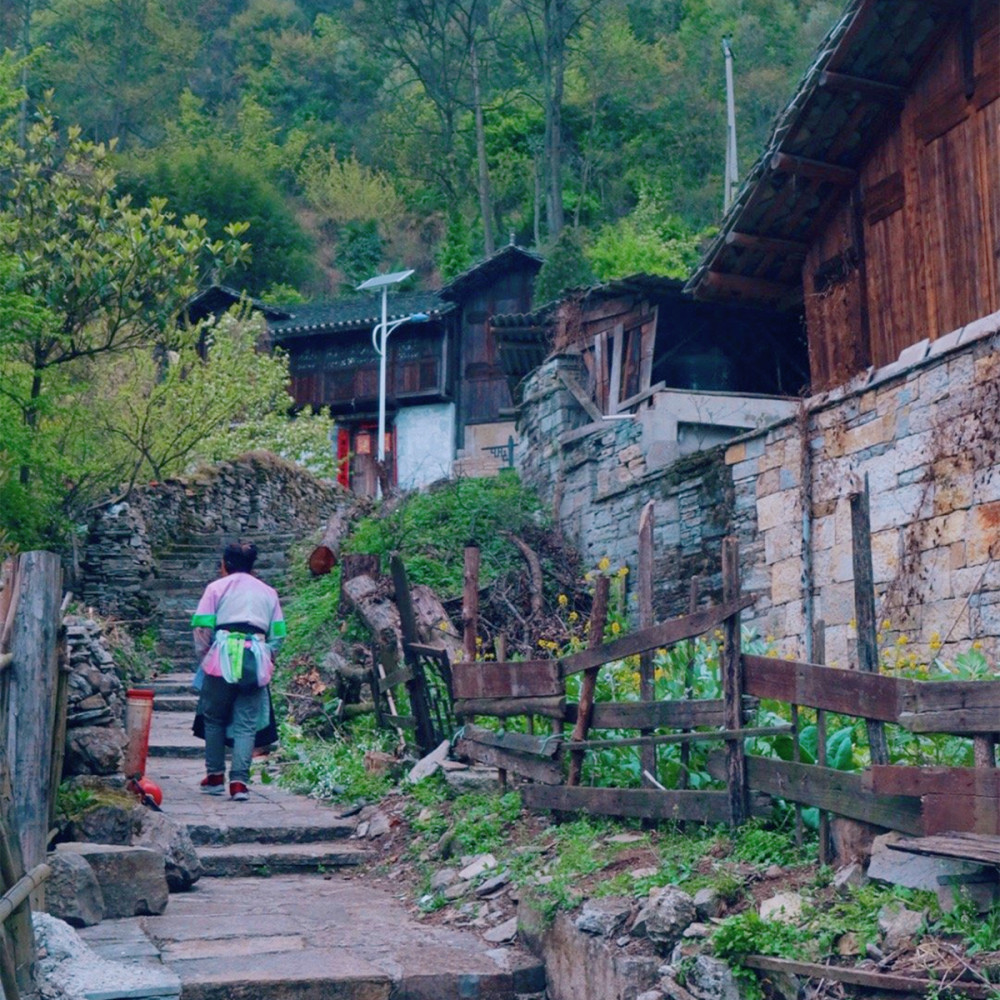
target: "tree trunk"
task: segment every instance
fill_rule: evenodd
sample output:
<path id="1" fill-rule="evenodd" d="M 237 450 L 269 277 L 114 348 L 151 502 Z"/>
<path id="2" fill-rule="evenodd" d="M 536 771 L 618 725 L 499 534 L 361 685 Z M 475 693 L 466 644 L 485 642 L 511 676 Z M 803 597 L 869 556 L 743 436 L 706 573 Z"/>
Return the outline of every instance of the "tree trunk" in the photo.
<path id="1" fill-rule="evenodd" d="M 336 510 L 327 521 L 322 538 L 310 555 L 308 561 L 309 569 L 313 576 L 327 575 L 334 567 L 339 559 L 341 545 L 348 532 L 357 510 L 355 505 Z"/>
<path id="2" fill-rule="evenodd" d="M 470 39 L 470 65 L 473 93 L 478 171 L 478 189 L 483 229 L 484 255 L 488 257 L 494 253 L 495 247 L 493 228 L 493 210 L 486 147 L 484 120 L 478 58 L 475 34 L 473 30 Z"/>
<path id="3" fill-rule="evenodd" d="M 564 226 L 564 213 L 562 191 L 562 149 L 561 116 L 564 85 L 566 30 L 566 0 L 545 0 L 545 41 L 544 74 L 545 108 L 546 210 L 549 240 L 556 238 Z"/>

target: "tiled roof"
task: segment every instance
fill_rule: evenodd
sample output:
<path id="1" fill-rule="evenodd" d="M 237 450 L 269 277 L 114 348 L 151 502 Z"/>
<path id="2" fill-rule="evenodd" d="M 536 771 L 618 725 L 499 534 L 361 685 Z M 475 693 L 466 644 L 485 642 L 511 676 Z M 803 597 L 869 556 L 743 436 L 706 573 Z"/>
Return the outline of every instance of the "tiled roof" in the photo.
<path id="1" fill-rule="evenodd" d="M 288 318 L 270 323 L 269 328 L 276 343 L 298 338 L 316 335 L 369 329 L 381 321 L 381 295 L 347 297 L 323 303 L 287 307 Z M 416 313 L 425 313 L 433 319 L 451 312 L 456 306 L 452 303 L 443 301 L 437 292 L 391 292 L 388 296 L 388 320 L 392 321 Z"/>
<path id="2" fill-rule="evenodd" d="M 454 278 L 441 289 L 441 296 L 446 299 L 455 299 L 472 288 L 492 280 L 508 272 L 514 263 L 520 261 L 537 270 L 541 268 L 543 259 L 540 255 L 510 243 Z"/>

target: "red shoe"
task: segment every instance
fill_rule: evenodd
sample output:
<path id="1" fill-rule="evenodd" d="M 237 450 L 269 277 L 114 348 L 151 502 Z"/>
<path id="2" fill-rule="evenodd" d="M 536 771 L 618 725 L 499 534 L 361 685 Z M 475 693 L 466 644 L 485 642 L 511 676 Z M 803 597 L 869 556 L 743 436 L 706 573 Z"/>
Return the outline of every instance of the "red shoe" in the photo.
<path id="1" fill-rule="evenodd" d="M 229 785 L 229 790 L 232 801 L 246 801 L 249 797 L 248 786 L 242 782 L 236 781 L 232 781 Z"/>
<path id="2" fill-rule="evenodd" d="M 216 796 L 224 794 L 225 790 L 225 773 L 208 774 L 200 783 L 200 789 L 203 793 Z"/>

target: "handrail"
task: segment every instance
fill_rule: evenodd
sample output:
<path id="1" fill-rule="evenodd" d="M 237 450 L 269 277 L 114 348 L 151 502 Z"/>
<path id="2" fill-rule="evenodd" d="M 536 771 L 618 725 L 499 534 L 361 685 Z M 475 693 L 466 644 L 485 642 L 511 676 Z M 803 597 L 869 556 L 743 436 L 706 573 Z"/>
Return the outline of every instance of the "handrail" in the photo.
<path id="1" fill-rule="evenodd" d="M 31 893 L 42 885 L 52 874 L 52 869 L 47 863 L 41 863 L 33 868 L 0 897 L 0 926 L 26 900 Z"/>

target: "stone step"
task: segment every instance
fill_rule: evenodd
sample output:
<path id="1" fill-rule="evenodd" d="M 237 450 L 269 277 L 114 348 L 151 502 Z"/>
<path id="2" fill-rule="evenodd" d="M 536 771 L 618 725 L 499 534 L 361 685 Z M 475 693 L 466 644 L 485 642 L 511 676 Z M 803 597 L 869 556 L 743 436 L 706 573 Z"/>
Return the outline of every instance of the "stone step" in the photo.
<path id="1" fill-rule="evenodd" d="M 154 711 L 184 712 L 191 713 L 196 710 L 199 696 L 195 693 L 160 694 L 158 691 L 154 700 Z"/>
<path id="2" fill-rule="evenodd" d="M 388 1000 L 450 1000 L 462 997 L 505 1000 L 545 990 L 544 968 L 538 960 L 515 947 L 494 947 L 475 930 L 443 927 L 421 922 L 392 893 L 391 882 L 383 887 L 338 872 L 327 876 L 288 875 L 263 878 L 202 879 L 193 892 L 174 894 L 164 914 L 143 920 L 143 925 L 161 950 L 162 962 L 180 977 L 184 1000 Z"/>
<path id="3" fill-rule="evenodd" d="M 155 692 L 157 699 L 156 706 L 161 695 L 186 695 L 192 693 L 192 686 L 195 674 L 188 669 L 181 671 L 173 671 L 162 674 L 139 686 L 151 689 Z"/>
<path id="4" fill-rule="evenodd" d="M 278 874 L 323 874 L 328 871 L 360 864 L 366 857 L 366 851 L 356 843 L 330 842 L 276 844 L 238 843 L 221 846 L 203 846 L 198 849 L 204 875 L 210 877 L 265 877 Z"/>

